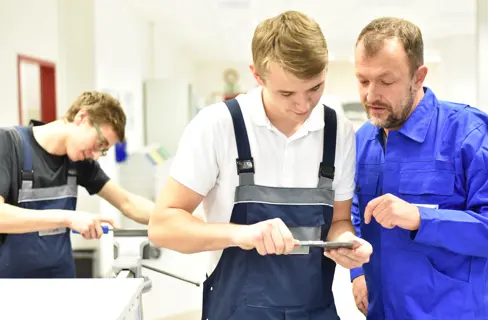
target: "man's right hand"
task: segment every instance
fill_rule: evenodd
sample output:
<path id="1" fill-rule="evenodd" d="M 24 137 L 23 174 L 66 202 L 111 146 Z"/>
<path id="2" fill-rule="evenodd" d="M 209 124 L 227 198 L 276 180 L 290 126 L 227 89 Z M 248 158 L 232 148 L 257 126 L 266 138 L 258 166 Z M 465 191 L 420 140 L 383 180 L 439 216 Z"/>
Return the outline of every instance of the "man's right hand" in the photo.
<path id="1" fill-rule="evenodd" d="M 98 215 L 93 214 L 85 212 L 75 211 L 70 212 L 68 219 L 68 226 L 69 228 L 78 232 L 86 239 L 99 239 L 103 234 L 103 230 L 100 223 L 106 223 L 110 224 L 113 228 L 117 228 L 117 227 L 113 220 L 107 218 L 103 218 Z"/>
<path id="2" fill-rule="evenodd" d="M 260 255 L 277 254 L 277 255 L 290 253 L 294 248 L 296 243 L 291 232 L 281 219 L 277 218 L 275 219 L 267 220 L 251 225 L 241 225 L 234 235 L 234 244 L 246 250 L 250 250 L 255 248 Z"/>
<path id="3" fill-rule="evenodd" d="M 368 292 L 364 275 L 362 275 L 355 278 L 352 283 L 353 294 L 357 307 L 365 316 L 367 315 L 368 305 Z"/>

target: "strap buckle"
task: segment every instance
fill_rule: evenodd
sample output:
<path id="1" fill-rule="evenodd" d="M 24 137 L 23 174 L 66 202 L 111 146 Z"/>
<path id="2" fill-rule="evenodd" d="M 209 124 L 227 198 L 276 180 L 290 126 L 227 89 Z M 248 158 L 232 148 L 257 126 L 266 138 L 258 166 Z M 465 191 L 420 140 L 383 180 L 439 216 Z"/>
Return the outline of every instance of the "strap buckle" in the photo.
<path id="1" fill-rule="evenodd" d="M 251 159 L 236 159 L 237 168 L 237 172 L 238 174 L 245 173 L 255 173 L 254 167 L 254 163 L 253 158 L 249 158 Z"/>
<path id="2" fill-rule="evenodd" d="M 333 166 L 327 166 L 322 162 L 320 163 L 319 172 L 319 176 L 331 179 L 332 180 L 334 179 L 335 173 L 335 167 Z"/>
<path id="3" fill-rule="evenodd" d="M 33 178 L 33 173 L 32 169 L 31 171 L 26 171 L 22 170 L 21 173 L 22 182 L 23 181 L 33 181 L 34 177 Z"/>

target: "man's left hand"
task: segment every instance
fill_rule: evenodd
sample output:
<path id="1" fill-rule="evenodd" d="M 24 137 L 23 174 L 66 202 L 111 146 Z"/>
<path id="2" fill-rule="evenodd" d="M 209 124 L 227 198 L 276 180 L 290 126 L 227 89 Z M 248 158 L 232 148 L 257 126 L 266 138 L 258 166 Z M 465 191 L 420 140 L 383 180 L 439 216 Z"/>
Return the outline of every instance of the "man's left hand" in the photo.
<path id="1" fill-rule="evenodd" d="M 420 215 L 418 207 L 407 202 L 391 194 L 385 194 L 370 201 L 365 209 L 364 218 L 364 223 L 369 224 L 373 216 L 376 221 L 384 227 L 390 229 L 397 226 L 407 230 L 418 230 L 420 223 Z"/>
<path id="2" fill-rule="evenodd" d="M 324 256 L 325 256 L 347 269 L 350 269 L 360 267 L 365 263 L 368 263 L 371 255 L 373 251 L 372 247 L 370 243 L 354 235 L 350 232 L 344 232 L 338 239 L 334 239 L 334 241 L 353 241 L 355 244 L 352 249 L 342 248 L 336 249 L 324 250 Z"/>

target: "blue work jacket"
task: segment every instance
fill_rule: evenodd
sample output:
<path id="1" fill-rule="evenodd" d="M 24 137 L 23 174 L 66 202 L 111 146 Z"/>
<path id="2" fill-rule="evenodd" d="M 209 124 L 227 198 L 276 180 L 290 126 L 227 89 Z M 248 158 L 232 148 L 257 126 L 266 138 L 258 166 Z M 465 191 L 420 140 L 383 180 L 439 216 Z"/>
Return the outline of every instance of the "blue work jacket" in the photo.
<path id="1" fill-rule="evenodd" d="M 361 268 L 350 270 L 352 279 L 364 273 L 369 294 L 368 320 L 390 319 L 395 320 L 418 319 L 455 320 L 488 319 L 488 139 L 487 132 L 488 116 L 479 110 L 465 105 L 437 100 L 430 88 L 424 88 L 425 96 L 399 131 L 389 131 L 387 142 L 384 146 L 383 132 L 369 122 L 363 125 L 357 132 L 357 142 L 356 187 L 352 210 L 353 220 L 358 235 L 371 243 L 374 251 L 369 262 Z M 394 195 L 410 203 L 418 205 L 421 222 L 418 230 L 411 231 L 396 227 L 392 229 L 384 228 L 373 219 L 369 224 L 364 224 L 364 210 L 370 200 L 387 193 Z"/>

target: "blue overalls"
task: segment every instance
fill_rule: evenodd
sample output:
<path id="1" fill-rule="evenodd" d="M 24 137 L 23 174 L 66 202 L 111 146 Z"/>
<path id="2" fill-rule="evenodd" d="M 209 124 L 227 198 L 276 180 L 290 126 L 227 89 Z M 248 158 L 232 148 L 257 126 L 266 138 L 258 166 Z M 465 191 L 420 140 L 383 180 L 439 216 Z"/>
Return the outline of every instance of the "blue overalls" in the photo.
<path id="1" fill-rule="evenodd" d="M 224 250 L 216 268 L 204 283 L 203 310 L 202 319 L 217 320 L 303 320 L 339 320 L 336 310 L 332 290 L 335 263 L 323 256 L 323 248 L 299 248 L 288 255 L 259 255 L 256 250 L 244 250 L 238 247 L 231 247 Z M 249 225 L 270 219 L 279 218 L 287 225 L 297 240 L 325 240 L 332 222 L 334 195 L 332 184 L 334 176 L 334 166 L 337 122 L 335 111 L 325 106 L 325 117 L 323 163 L 317 165 L 319 183 L 317 188 L 283 188 L 254 185 L 254 175 L 255 169 L 244 120 L 238 102 L 234 99 L 225 102 L 232 116 L 238 152 L 237 169 L 239 184 L 235 192 L 235 202 L 230 221 L 234 224 Z"/>
<path id="2" fill-rule="evenodd" d="M 0 278 L 75 278 L 75 270 L 70 237 L 70 231 L 67 227 L 58 229 L 20 234 L 8 234 L 4 243 L 0 247 Z M 37 210 L 57 209 L 76 210 L 77 186 L 76 170 L 70 165 L 67 176 L 67 184 L 55 187 L 39 188 L 34 188 L 33 184 L 35 172 L 33 170 L 31 144 L 27 128 L 18 126 L 17 129 L 21 136 L 23 144 L 23 169 L 21 173 L 22 183 L 18 196 L 18 206 L 23 208 Z"/>
<path id="3" fill-rule="evenodd" d="M 487 115 L 467 106 L 437 100 L 432 91 L 426 87 L 423 99 L 399 131 L 389 131 L 385 146 L 381 131 L 369 122 L 357 131 L 356 193 L 353 202 L 353 221 L 360 236 L 371 243 L 374 249 L 369 263 L 351 271 L 352 279 L 364 271 L 369 295 L 368 320 L 483 320 L 488 319 L 488 174 L 488 143 L 486 127 L 488 120 Z M 364 210 L 369 201 L 387 192 L 419 207 L 421 221 L 419 230 L 413 232 L 399 228 L 387 229 L 378 224 L 373 217 L 370 224 L 364 224 Z"/>

